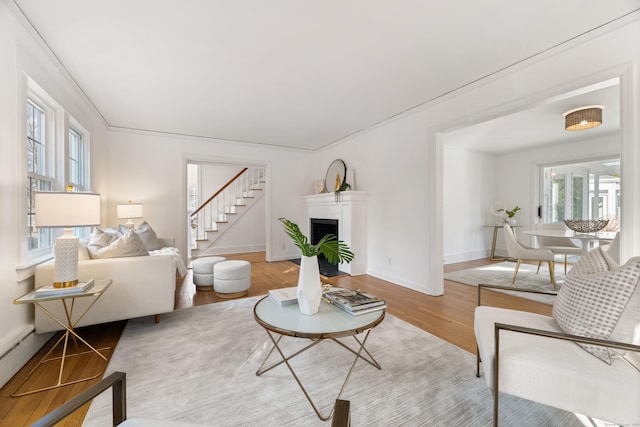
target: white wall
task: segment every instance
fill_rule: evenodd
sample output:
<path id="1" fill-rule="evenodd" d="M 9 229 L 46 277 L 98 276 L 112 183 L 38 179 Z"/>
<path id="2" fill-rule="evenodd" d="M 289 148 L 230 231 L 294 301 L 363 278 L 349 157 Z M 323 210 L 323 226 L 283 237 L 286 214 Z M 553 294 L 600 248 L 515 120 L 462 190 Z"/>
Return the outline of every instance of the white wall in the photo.
<path id="1" fill-rule="evenodd" d="M 323 178 L 332 160 L 339 158 L 345 161 L 347 168 L 355 171 L 356 190 L 369 192 L 367 216 L 367 273 L 374 276 L 417 290 L 426 291 L 427 265 L 424 261 L 428 256 L 426 238 L 425 212 L 437 208 L 428 205 L 425 196 L 427 180 L 427 128 L 420 116 L 414 115 L 333 146 L 318 153 L 315 162 L 315 178 Z"/>
<path id="2" fill-rule="evenodd" d="M 489 213 L 489 207 L 497 200 L 496 189 L 497 182 L 503 180 L 504 176 L 500 168 L 496 167 L 496 156 L 478 153 L 445 145 L 443 164 L 444 175 L 443 202 L 443 230 L 444 240 L 443 244 L 444 264 L 488 257 L 493 230 L 484 226 L 494 224 L 495 218 Z"/>
<path id="3" fill-rule="evenodd" d="M 0 385 L 4 384 L 42 345 L 49 335 L 28 335 L 33 329 L 33 305 L 14 305 L 13 300 L 33 289 L 33 265 L 27 264 L 21 252 L 22 244 L 26 239 L 25 233 L 26 227 L 16 225 L 24 224 L 26 173 L 26 142 L 23 138 L 24 130 L 18 127 L 24 126 L 22 100 L 25 95 L 27 77 L 31 78 L 51 96 L 86 129 L 91 132 L 91 156 L 96 165 L 91 176 L 93 190 L 101 193 L 106 192 L 105 170 L 98 159 L 106 157 L 106 128 L 99 116 L 94 113 L 91 106 L 56 65 L 54 61 L 24 28 L 4 1 L 0 3 L 0 150 L 2 154 L 0 158 L 0 236 L 0 320 L 3 332 L 0 336 Z M 7 353 L 18 342 L 17 346 Z"/>
<path id="4" fill-rule="evenodd" d="M 317 154 L 315 176 L 322 178 L 331 160 L 341 158 L 356 171 L 357 189 L 370 192 L 368 235 L 368 273 L 433 295 L 439 295 L 443 293 L 444 231 L 445 180 L 442 170 L 446 167 L 443 153 L 447 130 L 455 129 L 507 114 L 560 94 L 615 77 L 621 77 L 622 94 L 621 147 L 623 189 L 622 244 L 627 257 L 640 252 L 640 197 L 632 190 L 640 187 L 640 122 L 637 118 L 640 110 L 640 79 L 637 70 L 640 59 L 640 51 L 632 40 L 640 40 L 640 24 L 637 14 L 615 28 L 604 28 L 533 59 L 512 67 L 407 114 L 402 115 L 373 129 L 332 145 Z M 507 182 L 497 180 L 495 196 L 509 205 L 519 203 L 521 196 L 516 196 L 511 185 L 517 185 L 518 180 L 509 181 L 509 187 L 500 187 Z M 530 215 L 532 202 L 527 195 L 525 215 Z M 531 184 L 531 177 L 529 173 L 523 178 L 527 189 Z M 514 171 L 506 167 L 505 173 Z"/>
<path id="5" fill-rule="evenodd" d="M 115 222 L 115 205 L 123 200 L 131 199 L 144 204 L 145 219 L 150 222 L 159 235 L 175 237 L 177 246 L 183 254 L 187 254 L 186 189 L 186 164 L 188 160 L 196 161 L 217 162 L 267 166 L 267 178 L 265 199 L 266 233 L 272 244 L 265 249 L 271 260 L 295 258 L 299 253 L 282 230 L 278 218 L 284 216 L 296 221 L 304 220 L 304 210 L 301 197 L 307 194 L 312 181 L 310 169 L 312 154 L 307 152 L 228 142 L 223 140 L 185 137 L 155 133 L 111 130 L 109 136 L 108 170 L 110 191 L 106 203 L 109 214 L 108 221 Z"/>

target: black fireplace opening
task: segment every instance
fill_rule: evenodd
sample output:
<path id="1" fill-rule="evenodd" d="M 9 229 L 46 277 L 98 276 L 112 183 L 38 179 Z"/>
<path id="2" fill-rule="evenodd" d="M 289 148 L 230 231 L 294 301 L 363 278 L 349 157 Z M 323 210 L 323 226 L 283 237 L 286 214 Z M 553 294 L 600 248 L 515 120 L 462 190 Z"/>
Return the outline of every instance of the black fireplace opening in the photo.
<path id="1" fill-rule="evenodd" d="M 339 238 L 338 231 L 338 219 L 326 219 L 310 218 L 310 239 L 312 245 L 316 245 L 322 238 L 328 234 L 332 234 Z M 319 254 L 318 258 L 327 261 L 323 254 Z"/>
<path id="2" fill-rule="evenodd" d="M 338 229 L 338 220 L 336 219 L 310 218 L 310 243 L 315 246 L 325 235 L 332 234 L 339 238 Z M 327 277 L 332 277 L 347 274 L 338 270 L 338 267 L 333 265 L 327 261 L 323 254 L 319 254 L 318 259 L 320 274 L 321 274 Z M 296 259 L 291 261 L 299 264 L 300 260 Z"/>

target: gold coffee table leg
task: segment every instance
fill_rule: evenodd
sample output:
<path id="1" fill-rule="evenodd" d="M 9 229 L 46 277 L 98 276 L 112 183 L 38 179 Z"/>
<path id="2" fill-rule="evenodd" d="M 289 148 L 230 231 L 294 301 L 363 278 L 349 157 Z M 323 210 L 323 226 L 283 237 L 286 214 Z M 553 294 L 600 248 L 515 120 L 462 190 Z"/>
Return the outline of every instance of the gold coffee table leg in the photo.
<path id="1" fill-rule="evenodd" d="M 303 385 L 301 381 L 288 361 L 326 339 L 316 339 L 309 345 L 294 353 L 287 357 L 280 348 L 279 343 L 283 336 L 281 334 L 276 340 L 270 330 L 265 330 L 273 343 L 273 347 L 266 356 L 256 374 L 258 376 L 284 363 L 287 367 L 320 420 L 326 421 L 332 418 L 335 408 L 335 402 L 332 406 L 328 415 L 323 415 L 320 411 Z M 363 340 L 361 342 L 354 334 L 354 338 L 359 345 L 358 350 L 354 350 L 338 340 L 333 338 L 328 338 L 346 349 L 355 355 L 354 359 L 338 394 L 334 402 L 341 398 L 358 359 L 362 359 L 379 369 L 382 368 L 366 349 L 365 344 L 372 329 L 367 330 Z M 274 351 L 274 348 L 281 357 L 283 359 L 263 369 L 266 362 Z M 363 351 L 368 355 L 369 360 L 362 355 Z"/>

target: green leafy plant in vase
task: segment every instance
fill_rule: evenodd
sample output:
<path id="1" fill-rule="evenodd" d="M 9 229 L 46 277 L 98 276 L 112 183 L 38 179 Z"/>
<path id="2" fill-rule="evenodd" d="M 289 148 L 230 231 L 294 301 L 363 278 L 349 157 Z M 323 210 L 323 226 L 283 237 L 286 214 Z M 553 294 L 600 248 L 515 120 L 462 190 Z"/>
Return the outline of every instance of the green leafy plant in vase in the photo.
<path id="1" fill-rule="evenodd" d="M 302 257 L 300 265 L 300 275 L 299 275 L 297 296 L 301 313 L 308 315 L 313 315 L 318 311 L 322 295 L 320 276 L 317 256 L 320 254 L 324 255 L 328 262 L 334 265 L 351 262 L 355 256 L 347 244 L 340 240 L 334 234 L 328 234 L 322 237 L 318 243 L 312 245 L 307 237 L 303 234 L 298 225 L 285 218 L 278 218 L 283 225 L 286 234 L 292 239 L 294 243 L 302 252 Z"/>
<path id="2" fill-rule="evenodd" d="M 507 216 L 509 218 L 508 221 L 505 217 L 505 223 L 509 223 L 510 225 L 514 225 L 516 224 L 516 220 L 514 218 L 516 214 L 522 208 L 519 208 L 520 207 L 516 205 L 516 207 L 511 210 L 502 209 L 498 209 L 497 212 L 504 212 Z"/>

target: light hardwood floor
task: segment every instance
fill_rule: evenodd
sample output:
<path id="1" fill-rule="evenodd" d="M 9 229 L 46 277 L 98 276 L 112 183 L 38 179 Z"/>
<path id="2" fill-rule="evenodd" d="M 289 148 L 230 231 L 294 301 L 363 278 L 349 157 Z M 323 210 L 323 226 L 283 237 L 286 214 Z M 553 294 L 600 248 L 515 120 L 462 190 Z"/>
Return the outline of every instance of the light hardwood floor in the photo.
<path id="1" fill-rule="evenodd" d="M 327 279 L 329 283 L 337 286 L 363 289 L 387 300 L 387 312 L 474 354 L 476 346 L 473 331 L 473 313 L 477 299 L 476 287 L 445 281 L 445 295 L 433 297 L 366 275 L 356 276 L 343 276 Z M 50 342 L 35 356 L 0 390 L 0 426 L 23 426 L 28 425 L 95 383 L 97 379 L 17 398 L 10 396 L 54 341 Z M 287 261 L 267 263 L 262 252 L 248 254 L 224 255 L 229 259 L 243 259 L 252 262 L 252 286 L 248 296 L 265 295 L 269 289 L 296 286 L 299 266 Z M 176 299 L 176 309 L 213 303 L 222 301 L 213 291 L 197 290 L 193 284 L 190 270 L 186 277 L 177 280 Z M 116 346 L 126 321 L 83 328 L 79 331 L 89 342 L 98 346 Z M 550 315 L 551 306 L 495 292 L 488 292 L 483 297 L 483 303 L 505 307 L 532 311 Z M 88 360 L 80 358 L 67 362 L 69 374 L 77 377 L 94 371 L 100 362 L 96 357 Z M 32 375 L 33 382 L 29 384 L 35 388 L 55 383 L 57 376 L 57 365 L 40 369 Z M 469 268 L 489 264 L 489 259 L 446 265 L 445 272 Z M 80 426 L 88 408 L 87 406 L 58 426 Z"/>

